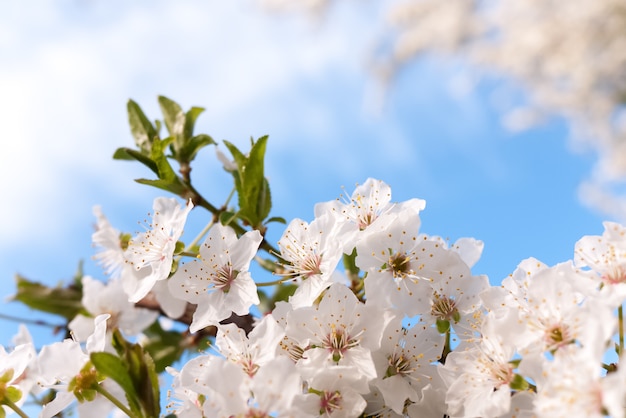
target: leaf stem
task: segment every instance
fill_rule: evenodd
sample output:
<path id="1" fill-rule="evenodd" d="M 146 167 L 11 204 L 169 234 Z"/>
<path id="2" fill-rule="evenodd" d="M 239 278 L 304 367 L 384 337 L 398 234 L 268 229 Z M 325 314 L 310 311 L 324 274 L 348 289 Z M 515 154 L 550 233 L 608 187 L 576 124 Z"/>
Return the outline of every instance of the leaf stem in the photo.
<path id="1" fill-rule="evenodd" d="M 439 362 L 444 365 L 448 354 L 452 352 L 451 347 L 451 332 L 450 328 L 448 328 L 445 334 L 445 344 L 442 353 L 441 357 L 439 360 Z"/>
<path id="2" fill-rule="evenodd" d="M 624 328 L 623 309 L 623 305 L 620 305 L 618 309 L 619 332 L 619 349 L 618 356 L 621 356 L 624 351 Z"/>
<path id="3" fill-rule="evenodd" d="M 142 418 L 136 415 L 119 400 L 115 397 L 100 384 L 95 386 L 96 391 L 111 402 L 125 414 L 132 418 Z"/>
<path id="4" fill-rule="evenodd" d="M 64 328 L 66 325 L 48 323 L 42 320 L 35 320 L 17 317 L 1 313 L 0 314 L 0 319 L 3 319 L 21 323 L 29 324 L 39 326 L 43 326 L 58 329 Z"/>
<path id="5" fill-rule="evenodd" d="M 29 418 L 27 414 L 18 406 L 13 402 L 5 396 L 1 403 L 7 406 L 22 418 Z"/>
<path id="6" fill-rule="evenodd" d="M 294 277 L 287 277 L 271 282 L 256 283 L 257 288 L 258 287 L 279 285 L 286 282 L 296 280 L 296 278 Z"/>

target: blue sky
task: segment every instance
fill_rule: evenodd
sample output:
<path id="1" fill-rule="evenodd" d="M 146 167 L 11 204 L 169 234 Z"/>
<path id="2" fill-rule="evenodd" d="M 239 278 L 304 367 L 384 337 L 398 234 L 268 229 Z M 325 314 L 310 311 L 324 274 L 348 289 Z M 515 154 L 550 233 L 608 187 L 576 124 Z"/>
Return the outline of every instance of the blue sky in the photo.
<path id="1" fill-rule="evenodd" d="M 473 273 L 487 274 L 496 285 L 524 259 L 533 256 L 551 265 L 572 258 L 575 241 L 586 234 L 601 234 L 603 217 L 582 206 L 577 197 L 577 185 L 590 174 L 594 155 L 573 154 L 567 144 L 568 130 L 558 119 L 531 131 L 515 134 L 502 128 L 496 79 L 479 83 L 470 93 L 459 94 L 451 80 L 459 77 L 460 63 L 433 59 L 421 60 L 400 71 L 378 111 L 370 100 L 376 83 L 366 64 L 384 32 L 374 3 L 341 2 L 320 22 L 301 17 L 269 15 L 250 0 L 232 0 L 228 2 L 206 1 L 109 3 L 93 1 L 39 2 L 37 7 L 16 2 L 0 4 L 0 120 L 3 129 L 1 158 L 0 273 L 3 281 L 2 296 L 12 295 L 14 273 L 52 284 L 70 278 L 82 258 L 87 274 L 103 277 L 91 260 L 92 207 L 98 203 L 116 228 L 132 232 L 151 209 L 153 198 L 163 194 L 131 180 L 151 174 L 139 164 L 111 160 L 116 147 L 133 145 L 126 118 L 126 101 L 131 98 L 140 104 L 151 119 L 160 118 L 156 95 L 166 95 L 187 109 L 192 106 L 206 107 L 195 130 L 245 147 L 250 136 L 269 135 L 266 170 L 273 190 L 273 215 L 311 220 L 315 202 L 330 200 L 371 176 L 390 183 L 395 201 L 417 197 L 427 200 L 421 231 L 454 239 L 469 236 L 485 241 L 485 250 Z M 228 180 L 210 148 L 202 151 L 192 175 L 201 190 L 218 204 L 229 194 Z M 13 303 L 0 306 L 0 313 L 29 317 L 33 314 Z M 5 321 L 0 328 L 1 343 L 7 344 L 18 325 Z M 187 231 L 191 236 L 206 221 L 202 213 L 192 213 Z M 47 334 L 41 333 L 36 342 L 43 345 Z M 273 233 L 278 237 L 283 230 L 277 225 Z M 520 92 L 508 90 L 513 98 Z"/>

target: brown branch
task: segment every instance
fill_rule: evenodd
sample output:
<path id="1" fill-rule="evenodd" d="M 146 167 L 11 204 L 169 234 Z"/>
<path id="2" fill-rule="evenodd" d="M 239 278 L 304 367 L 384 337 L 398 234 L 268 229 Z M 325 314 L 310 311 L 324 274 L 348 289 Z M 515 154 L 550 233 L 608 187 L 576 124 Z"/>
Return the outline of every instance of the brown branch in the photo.
<path id="1" fill-rule="evenodd" d="M 220 324 L 225 324 L 232 323 L 245 331 L 246 335 L 254 328 L 254 317 L 250 314 L 240 316 L 232 313 L 230 317 L 220 322 Z M 153 294 L 151 293 L 135 304 L 137 305 L 135 306 L 160 312 L 162 315 L 167 316 Z M 178 318 L 171 318 L 176 321 L 185 324 L 189 326 L 192 322 L 194 313 L 197 305 L 188 303 L 182 316 Z M 198 331 L 199 336 L 215 337 L 217 333 L 217 328 L 214 326 L 208 326 Z"/>

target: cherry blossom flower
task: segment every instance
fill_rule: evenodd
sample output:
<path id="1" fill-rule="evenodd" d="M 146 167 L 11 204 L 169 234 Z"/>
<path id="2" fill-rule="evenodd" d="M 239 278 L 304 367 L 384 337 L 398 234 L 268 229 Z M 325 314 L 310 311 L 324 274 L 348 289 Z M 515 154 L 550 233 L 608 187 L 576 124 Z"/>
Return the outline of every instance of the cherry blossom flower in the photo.
<path id="1" fill-rule="evenodd" d="M 337 366 L 332 368 L 326 368 L 321 370 L 317 373 L 307 382 L 308 392 L 297 399 L 297 405 L 307 417 L 344 418 L 357 417 L 362 413 L 366 406 L 366 402 L 361 393 L 357 390 L 359 386 L 354 384 L 359 378 L 358 374 L 354 374 L 354 369 L 347 367 Z"/>
<path id="2" fill-rule="evenodd" d="M 331 216 L 327 214 L 315 219 L 309 224 L 299 219 L 292 220 L 278 242 L 281 257 L 289 263 L 283 267 L 289 272 L 283 274 L 297 279 L 299 285 L 294 294 L 290 297 L 289 302 L 296 308 L 304 306 L 310 306 L 313 302 L 333 281 L 333 272 L 343 255 L 341 242 L 338 237 L 343 232 Z"/>
<path id="3" fill-rule="evenodd" d="M 82 304 L 86 311 L 94 317 L 105 313 L 110 315 L 108 322 L 108 329 L 118 328 L 124 333 L 129 336 L 137 335 L 154 322 L 158 316 L 158 312 L 142 308 L 136 308 L 134 303 L 128 301 L 120 280 L 112 279 L 106 284 L 89 276 L 83 276 L 82 281 L 83 294 Z M 67 325 L 78 341 L 85 341 L 94 331 L 94 322 L 92 317 L 79 314 Z"/>
<path id="4" fill-rule="evenodd" d="M 14 349 L 9 352 L 0 344 L 0 406 L 4 410 L 0 412 L 3 416 L 12 412 L 12 409 L 6 406 L 6 402 L 10 402 L 15 405 L 19 406 L 24 403 L 30 390 L 32 383 L 32 379 L 26 380 L 24 377 L 30 364 L 35 358 L 36 354 L 32 343 L 18 344 Z"/>
<path id="5" fill-rule="evenodd" d="M 420 199 L 413 199 L 400 203 L 391 203 L 391 188 L 387 184 L 380 180 L 369 178 L 362 185 L 358 185 L 349 199 L 345 201 L 337 200 L 322 203 L 318 203 L 315 207 L 315 214 L 317 218 L 325 214 L 330 214 L 339 222 L 348 224 L 348 231 L 343 232 L 344 252 L 349 254 L 355 246 L 357 241 L 364 237 L 372 230 L 371 226 L 376 224 L 378 229 L 384 229 L 386 224 L 392 220 L 397 213 L 409 212 L 413 215 L 418 215 L 425 206 L 425 201 Z M 419 216 L 414 216 L 415 229 L 419 228 Z"/>
<path id="6" fill-rule="evenodd" d="M 200 248 L 198 258 L 188 263 L 182 264 L 168 282 L 169 290 L 175 297 L 198 305 L 193 317 L 190 327 L 191 332 L 195 332 L 209 325 L 216 325 L 221 321 L 229 317 L 233 312 L 238 315 L 243 315 L 247 314 L 251 306 L 259 303 L 256 285 L 252 279 L 248 267 L 262 240 L 261 234 L 256 230 L 247 232 L 238 239 L 232 228 L 217 223 L 211 229 L 206 239 Z"/>
<path id="7" fill-rule="evenodd" d="M 396 317 L 387 327 L 384 331 L 380 349 L 375 351 L 372 355 L 377 369 L 377 378 L 372 382 L 380 391 L 384 399 L 385 404 L 398 414 L 402 414 L 407 400 L 414 402 L 422 402 L 421 393 L 424 388 L 431 383 L 432 375 L 437 374 L 436 367 L 432 365 L 441 357 L 444 345 L 444 337 L 434 328 L 419 323 L 411 328 L 402 327 L 402 317 Z"/>
<path id="8" fill-rule="evenodd" d="M 266 315 L 246 337 L 244 330 L 232 324 L 219 325 L 215 345 L 219 348 L 219 352 L 232 362 L 239 365 L 251 378 L 258 370 L 258 369 L 271 360 L 275 358 L 278 347 L 285 334 L 283 330 L 272 317 L 272 315 Z"/>
<path id="9" fill-rule="evenodd" d="M 124 248 L 122 241 L 122 236 L 121 232 L 112 226 L 102 212 L 100 206 L 94 206 L 93 212 L 97 219 L 96 230 L 92 235 L 92 240 L 93 244 L 98 250 L 93 258 L 104 268 L 104 273 L 113 278 L 119 277 L 125 265 Z"/>
<path id="10" fill-rule="evenodd" d="M 44 346 L 39 353 L 39 362 L 41 371 L 39 385 L 56 390 L 56 397 L 43 407 L 40 418 L 51 418 L 67 407 L 80 396 L 90 398 L 89 394 L 83 393 L 80 387 L 72 387 L 78 378 L 83 381 L 89 381 L 97 378 L 97 374 L 94 368 L 84 369 L 85 365 L 89 362 L 89 353 L 104 351 L 106 343 L 106 322 L 111 315 L 101 314 L 94 319 L 94 332 L 87 340 L 84 351 L 79 342 L 70 339 Z M 115 406 L 107 399 L 95 393 L 94 399 L 89 402 L 80 403 L 78 407 L 79 417 L 108 417 Z M 104 385 L 106 389 L 120 399 L 124 397 L 123 392 L 118 385 L 107 379 L 100 383 Z"/>
<path id="11" fill-rule="evenodd" d="M 514 359 L 515 347 L 501 340 L 491 323 L 486 321 L 483 328 L 483 339 L 477 344 L 463 350 L 455 350 L 447 356 L 445 364 L 439 368 L 440 375 L 446 383 L 448 387 L 445 401 L 448 407 L 448 415 L 456 417 L 497 417 L 509 411 L 511 402 L 511 385 L 515 378 L 514 365 L 510 362 Z"/>
<path id="12" fill-rule="evenodd" d="M 358 300 L 351 290 L 340 284 L 332 284 L 323 296 L 321 302 L 316 307 L 304 307 L 295 309 L 287 314 L 286 334 L 305 349 L 298 363 L 299 369 L 305 378 L 327 366 L 337 365 L 354 367 L 364 378 L 371 379 L 377 376 L 371 353 L 379 348 L 383 329 L 390 318 L 384 311 L 378 308 L 367 306 Z"/>
<path id="13" fill-rule="evenodd" d="M 147 295 L 157 281 L 168 279 L 171 271 L 174 252 L 176 243 L 182 234 L 187 217 L 193 206 L 190 200 L 184 208 L 180 206 L 175 198 L 155 198 L 153 205 L 154 212 L 152 220 L 147 231 L 139 234 L 130 240 L 124 255 L 127 262 L 135 274 L 123 274 L 122 278 L 125 290 L 129 296 L 130 302 L 137 302 Z"/>

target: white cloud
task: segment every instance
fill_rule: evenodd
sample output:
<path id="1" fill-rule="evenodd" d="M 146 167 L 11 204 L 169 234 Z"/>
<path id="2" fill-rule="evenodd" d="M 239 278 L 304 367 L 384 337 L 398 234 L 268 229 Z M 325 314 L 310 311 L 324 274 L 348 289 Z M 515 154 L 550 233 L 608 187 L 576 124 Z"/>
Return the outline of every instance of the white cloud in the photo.
<path id="1" fill-rule="evenodd" d="M 128 179 L 137 170 L 129 164 L 110 161 L 117 146 L 130 146 L 132 140 L 126 126 L 125 103 L 128 97 L 138 100 L 152 119 L 159 116 L 156 100 L 157 93 L 167 95 L 185 106 L 198 105 L 207 107 L 208 118 L 218 125 L 234 122 L 231 115 L 251 103 L 263 103 L 264 98 L 298 84 L 299 80 L 320 78 L 331 68 L 349 73 L 362 71 L 356 64 L 359 51 L 336 29 L 313 30 L 291 21 L 283 21 L 247 6 L 245 2 L 218 3 L 188 2 L 105 6 L 98 4 L 58 6 L 48 2 L 33 15 L 26 12 L 27 6 L 11 6 L 11 13 L 5 13 L 1 23 L 3 39 L 14 39 L 12 44 L 0 43 L 6 64 L 0 68 L 1 116 L 4 148 L 0 170 L 2 195 L 20 204 L 3 204 L 0 214 L 0 227 L 3 231 L 1 247 L 27 242 L 29 226 L 38 215 L 44 202 L 49 215 L 61 221 L 47 225 L 44 235 L 53 236 L 64 230 L 70 222 L 91 219 L 90 208 L 95 198 L 118 193 L 126 197 L 137 190 Z M 321 127 L 332 122 L 320 107 L 312 109 L 311 115 L 317 114 L 314 125 Z M 272 110 L 260 108 L 249 118 L 261 120 Z"/>

